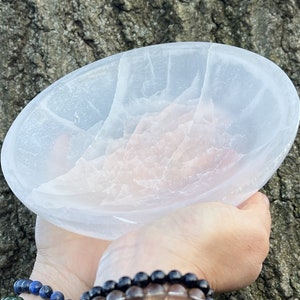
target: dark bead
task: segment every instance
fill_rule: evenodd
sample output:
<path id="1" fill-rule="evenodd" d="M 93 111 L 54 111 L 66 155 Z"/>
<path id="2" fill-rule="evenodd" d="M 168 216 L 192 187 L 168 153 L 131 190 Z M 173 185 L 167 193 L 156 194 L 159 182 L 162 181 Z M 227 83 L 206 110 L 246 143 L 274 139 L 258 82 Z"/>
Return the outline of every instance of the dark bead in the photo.
<path id="1" fill-rule="evenodd" d="M 37 281 L 33 281 L 30 285 L 29 288 L 29 292 L 34 295 L 39 295 L 39 291 L 42 286 L 43 286 L 41 282 Z"/>
<path id="2" fill-rule="evenodd" d="M 24 293 L 29 293 L 29 287 L 32 282 L 32 280 L 28 279 L 24 280 L 23 281 L 21 284 L 21 291 Z"/>
<path id="3" fill-rule="evenodd" d="M 198 279 L 196 286 L 198 288 L 202 290 L 205 295 L 207 295 L 210 290 L 210 287 L 207 281 L 203 279 L 199 280 Z"/>
<path id="4" fill-rule="evenodd" d="M 50 299 L 51 295 L 52 295 L 53 291 L 51 287 L 47 285 L 43 285 L 40 289 L 39 292 L 39 296 L 44 299 Z"/>
<path id="5" fill-rule="evenodd" d="M 96 287 L 91 288 L 89 292 L 90 299 L 92 299 L 99 296 L 104 296 L 102 287 L 98 286 L 94 286 Z"/>
<path id="6" fill-rule="evenodd" d="M 213 290 L 211 289 L 207 292 L 207 296 L 208 296 L 213 298 L 214 296 L 215 295 Z"/>
<path id="7" fill-rule="evenodd" d="M 148 285 L 150 281 L 150 277 L 144 272 L 138 272 L 134 277 L 132 283 L 137 286 L 142 287 L 142 288 L 147 286 Z"/>
<path id="8" fill-rule="evenodd" d="M 57 291 L 54 291 L 50 297 L 50 300 L 64 300 L 64 296 L 61 292 Z"/>
<path id="9" fill-rule="evenodd" d="M 183 276 L 182 277 L 181 283 L 187 288 L 191 288 L 198 287 L 197 285 L 198 279 L 196 275 L 192 273 L 188 273 Z"/>
<path id="10" fill-rule="evenodd" d="M 181 281 L 182 275 L 179 271 L 175 270 L 173 270 L 168 273 L 166 278 L 168 283 L 173 284 L 182 282 Z"/>
<path id="11" fill-rule="evenodd" d="M 103 283 L 105 284 L 102 285 L 103 295 L 105 296 L 113 290 L 116 289 L 117 284 L 116 282 L 112 280 L 109 280 Z"/>
<path id="12" fill-rule="evenodd" d="M 116 287 L 117 289 L 122 291 L 124 292 L 132 285 L 132 281 L 130 277 L 126 276 L 124 276 L 120 278 L 118 282 Z"/>
<path id="13" fill-rule="evenodd" d="M 166 275 L 163 271 L 159 270 L 157 270 L 151 273 L 150 277 L 152 283 L 165 284 L 166 282 Z"/>
<path id="14" fill-rule="evenodd" d="M 88 292 L 84 292 L 80 297 L 80 300 L 91 300 L 90 297 L 89 291 L 86 291 Z"/>

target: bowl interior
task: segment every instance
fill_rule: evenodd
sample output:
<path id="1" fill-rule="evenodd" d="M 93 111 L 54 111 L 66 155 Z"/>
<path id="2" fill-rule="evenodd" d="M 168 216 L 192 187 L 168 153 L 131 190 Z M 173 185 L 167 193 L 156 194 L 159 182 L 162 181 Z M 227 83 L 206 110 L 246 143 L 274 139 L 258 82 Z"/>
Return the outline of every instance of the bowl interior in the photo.
<path id="1" fill-rule="evenodd" d="M 67 75 L 46 89 L 30 102 L 14 122 L 5 140 L 2 151 L 2 168 L 9 185 L 20 200 L 33 211 L 58 225 L 77 232 L 104 238 L 114 238 L 132 227 L 152 220 L 179 207 L 201 201 L 221 201 L 237 205 L 264 185 L 279 166 L 293 143 L 299 122 L 299 98 L 292 83 L 280 68 L 268 60 L 251 52 L 234 47 L 208 43 L 176 43 L 152 46 L 129 51 L 100 60 Z"/>

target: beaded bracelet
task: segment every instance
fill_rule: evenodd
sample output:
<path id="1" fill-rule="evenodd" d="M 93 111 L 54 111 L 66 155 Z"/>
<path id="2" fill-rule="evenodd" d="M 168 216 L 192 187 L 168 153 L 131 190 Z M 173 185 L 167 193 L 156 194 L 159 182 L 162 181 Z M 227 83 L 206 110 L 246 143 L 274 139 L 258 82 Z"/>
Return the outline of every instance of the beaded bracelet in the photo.
<path id="1" fill-rule="evenodd" d="M 149 275 L 144 272 L 139 272 L 132 278 L 125 276 L 121 277 L 117 282 L 110 280 L 106 281 L 102 286 L 96 286 L 81 295 L 80 300 L 125 300 L 137 298 L 143 298 L 159 296 L 160 297 L 183 297 L 195 300 L 213 300 L 214 293 L 206 280 L 197 278 L 195 274 L 189 273 L 182 275 L 179 271 L 175 270 L 171 271 L 167 274 L 160 270 L 156 270 Z M 15 294 L 27 293 L 39 296 L 44 299 L 57 300 L 64 300 L 64 296 L 61 292 L 53 291 L 51 287 L 47 285 L 42 285 L 42 283 L 38 281 L 33 281 L 29 279 L 19 279 L 14 284 L 14 290 Z M 7 297 L 0 300 L 21 300 L 21 297 Z"/>

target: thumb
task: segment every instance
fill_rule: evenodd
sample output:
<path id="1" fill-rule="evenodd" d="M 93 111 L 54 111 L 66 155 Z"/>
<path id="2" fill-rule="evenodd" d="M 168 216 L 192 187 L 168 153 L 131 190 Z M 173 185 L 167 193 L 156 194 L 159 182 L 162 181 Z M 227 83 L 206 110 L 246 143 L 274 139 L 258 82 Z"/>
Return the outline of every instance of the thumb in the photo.
<path id="1" fill-rule="evenodd" d="M 247 210 L 257 209 L 260 207 L 263 209 L 269 209 L 269 205 L 270 205 L 268 197 L 264 194 L 260 192 L 256 192 L 255 194 L 250 197 L 238 206 L 240 209 Z"/>
<path id="2" fill-rule="evenodd" d="M 253 219 L 258 219 L 263 223 L 265 228 L 266 228 L 267 232 L 270 232 L 271 228 L 271 220 L 270 207 L 270 203 L 268 197 L 264 194 L 260 192 L 257 192 L 237 207 L 241 210 L 251 215 Z"/>

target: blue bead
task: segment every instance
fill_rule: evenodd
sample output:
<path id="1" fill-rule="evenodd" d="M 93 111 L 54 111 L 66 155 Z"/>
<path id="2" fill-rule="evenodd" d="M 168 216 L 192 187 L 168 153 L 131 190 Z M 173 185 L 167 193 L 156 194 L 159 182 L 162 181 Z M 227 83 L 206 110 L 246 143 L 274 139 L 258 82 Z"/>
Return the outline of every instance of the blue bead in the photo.
<path id="1" fill-rule="evenodd" d="M 25 293 L 23 292 L 28 293 L 29 293 L 29 285 L 31 284 L 32 280 L 26 279 L 20 279 L 16 281 L 13 286 L 13 289 L 16 294 Z"/>
<path id="2" fill-rule="evenodd" d="M 55 293 L 54 291 L 50 297 L 50 300 L 64 300 L 64 296 L 61 292 L 57 291 L 55 291 Z"/>
<path id="3" fill-rule="evenodd" d="M 33 281 L 29 286 L 29 292 L 34 295 L 39 295 L 39 291 L 43 285 L 42 284 L 41 282 L 37 281 Z"/>
<path id="4" fill-rule="evenodd" d="M 15 294 L 19 294 L 22 293 L 21 286 L 24 280 L 25 279 L 20 279 L 16 281 L 15 280 L 13 287 L 14 292 Z"/>
<path id="5" fill-rule="evenodd" d="M 32 282 L 32 280 L 28 279 L 24 280 L 23 281 L 21 284 L 21 289 L 22 293 L 29 293 L 29 287 Z"/>
<path id="6" fill-rule="evenodd" d="M 39 292 L 39 296 L 44 299 L 50 299 L 51 295 L 52 295 L 53 291 L 51 287 L 47 285 L 43 285 L 40 289 Z"/>

